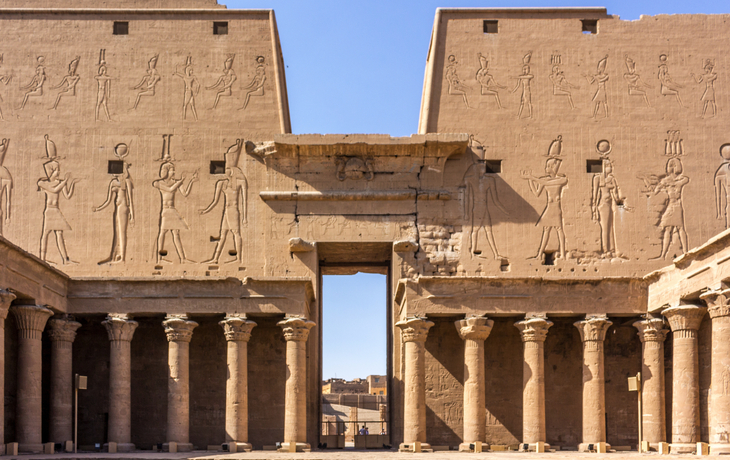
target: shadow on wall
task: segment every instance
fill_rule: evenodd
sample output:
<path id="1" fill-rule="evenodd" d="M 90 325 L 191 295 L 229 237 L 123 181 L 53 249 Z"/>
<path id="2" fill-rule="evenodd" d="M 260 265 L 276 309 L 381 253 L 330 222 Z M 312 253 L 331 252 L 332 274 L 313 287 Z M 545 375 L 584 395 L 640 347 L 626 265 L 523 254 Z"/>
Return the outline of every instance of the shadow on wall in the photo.
<path id="1" fill-rule="evenodd" d="M 429 331 L 426 343 L 426 410 L 427 441 L 433 445 L 444 445 L 455 446 L 460 443 L 463 432 L 463 393 L 464 363 L 463 341 L 459 336 L 454 323 L 459 317 L 450 317 L 446 318 L 430 318 L 435 324 Z"/>

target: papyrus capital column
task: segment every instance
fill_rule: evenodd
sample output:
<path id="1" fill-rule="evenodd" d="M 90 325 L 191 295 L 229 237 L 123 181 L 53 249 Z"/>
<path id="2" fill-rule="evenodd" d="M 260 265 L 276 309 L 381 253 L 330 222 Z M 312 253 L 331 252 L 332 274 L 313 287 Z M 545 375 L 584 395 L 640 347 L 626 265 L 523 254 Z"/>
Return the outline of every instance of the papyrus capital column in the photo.
<path id="1" fill-rule="evenodd" d="M 0 395 L 4 395 L 4 385 L 5 375 L 4 371 L 5 367 L 5 352 L 4 348 L 5 340 L 5 322 L 11 303 L 17 297 L 11 292 L 4 289 L 0 289 Z M 4 430 L 4 423 L 0 423 L 0 454 L 4 454 L 4 441 L 5 437 Z M 0 421 L 4 421 L 4 404 L 0 404 Z"/>
<path id="2" fill-rule="evenodd" d="M 117 450 L 121 452 L 128 452 L 134 450 L 135 446 L 131 442 L 131 341 L 138 324 L 127 315 L 111 314 L 102 323 L 106 328 L 110 344 L 110 368 L 109 383 L 110 387 L 109 402 L 109 413 L 108 436 L 109 442 L 117 442 Z"/>
<path id="3" fill-rule="evenodd" d="M 73 440 L 73 389 L 72 346 L 76 336 L 76 330 L 81 327 L 81 324 L 66 317 L 51 319 L 48 323 L 50 327 L 49 335 L 52 345 L 51 382 L 50 415 L 50 441 L 57 443 L 62 443 Z"/>
<path id="4" fill-rule="evenodd" d="M 20 451 L 29 452 L 42 452 L 42 388 L 41 384 L 42 372 L 42 333 L 48 320 L 54 314 L 50 309 L 35 305 L 12 306 L 12 309 L 18 330 L 18 355 L 16 419 L 16 431 Z"/>
<path id="5" fill-rule="evenodd" d="M 401 331 L 405 352 L 404 400 L 404 445 L 409 445 L 417 441 L 425 448 L 430 447 L 426 442 L 425 369 L 425 344 L 428 332 L 434 323 L 424 318 L 412 317 L 400 321 L 395 324 Z"/>
<path id="6" fill-rule="evenodd" d="M 649 442 L 652 447 L 656 447 L 658 443 L 666 441 L 665 379 L 664 374 L 664 343 L 668 330 L 662 318 L 649 318 L 634 322 L 633 326 L 637 329 L 642 346 L 642 383 L 641 387 L 642 397 L 642 427 L 643 441 Z"/>
<path id="7" fill-rule="evenodd" d="M 689 453 L 696 450 L 696 442 L 700 441 L 699 369 L 698 356 L 698 330 L 707 308 L 690 305 L 681 305 L 665 309 L 662 313 L 667 319 L 670 325 L 672 332 L 673 359 L 672 384 L 673 393 L 672 398 L 672 442 L 671 449 L 672 453 Z"/>
<path id="8" fill-rule="evenodd" d="M 709 412 L 710 447 L 713 454 L 730 452 L 730 314 L 730 289 L 705 291 L 700 297 L 706 302 L 711 320 L 712 337 L 711 352 L 711 378 Z"/>
<path id="9" fill-rule="evenodd" d="M 576 322 L 574 326 L 578 329 L 583 343 L 583 379 L 582 390 L 583 412 L 583 422 L 582 431 L 583 441 L 579 446 L 579 451 L 585 451 L 588 445 L 606 441 L 605 410 L 604 344 L 606 333 L 612 322 L 605 316 L 589 316 L 584 320 Z"/>
<path id="10" fill-rule="evenodd" d="M 282 328 L 284 337 L 286 341 L 286 361 L 287 369 L 285 403 L 285 420 L 283 449 L 288 450 L 292 442 L 297 445 L 298 450 L 310 447 L 307 441 L 306 428 L 307 424 L 306 411 L 307 394 L 306 381 L 307 368 L 306 363 L 306 344 L 311 328 L 315 326 L 315 322 L 299 317 L 291 317 L 277 323 Z"/>
<path id="11" fill-rule="evenodd" d="M 228 370 L 226 382 L 226 420 L 225 424 L 226 442 L 232 442 L 237 443 L 237 451 L 244 450 L 250 450 L 251 446 L 248 442 L 248 395 L 247 372 L 247 344 L 250 339 L 252 329 L 256 326 L 255 322 L 247 320 L 246 316 L 229 316 L 219 323 L 223 329 L 227 344 L 227 364 Z"/>
<path id="12" fill-rule="evenodd" d="M 194 328 L 199 324 L 190 320 L 184 315 L 168 315 L 163 323 L 168 342 L 168 399 L 167 434 L 168 442 L 176 442 L 179 451 L 192 451 L 192 445 L 189 441 L 189 402 L 190 398 L 189 389 L 189 345 L 192 338 Z"/>
<path id="13" fill-rule="evenodd" d="M 463 402 L 464 432 L 460 449 L 466 451 L 470 450 L 469 445 L 477 441 L 485 443 L 486 413 L 485 397 L 484 342 L 491 332 L 494 321 L 482 316 L 472 316 L 455 322 L 456 329 L 465 343 L 464 354 L 464 391 Z"/>
<path id="14" fill-rule="evenodd" d="M 523 365 L 523 444 L 532 444 L 539 442 L 546 442 L 545 390 L 544 369 L 544 344 L 549 328 L 554 324 L 543 317 L 529 317 L 522 321 L 515 323 L 521 334 L 524 354 Z"/>

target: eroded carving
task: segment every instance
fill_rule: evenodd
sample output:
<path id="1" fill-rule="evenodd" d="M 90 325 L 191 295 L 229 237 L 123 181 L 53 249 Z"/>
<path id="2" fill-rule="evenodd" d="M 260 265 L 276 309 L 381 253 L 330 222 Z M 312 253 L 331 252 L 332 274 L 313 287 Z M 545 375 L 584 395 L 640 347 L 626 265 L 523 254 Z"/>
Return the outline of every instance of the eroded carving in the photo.
<path id="1" fill-rule="evenodd" d="M 725 224 L 726 228 L 730 228 L 730 144 L 723 144 L 719 149 L 723 162 L 717 170 L 714 177 L 716 214 L 717 219 L 725 219 Z"/>
<path id="2" fill-rule="evenodd" d="M 625 55 L 625 60 L 627 71 L 623 76 L 624 80 L 627 82 L 628 88 L 628 94 L 634 96 L 642 96 L 647 107 L 651 106 L 647 97 L 645 88 L 646 89 L 652 88 L 650 86 L 642 81 L 640 75 L 636 71 L 636 62 L 627 55 Z"/>
<path id="3" fill-rule="evenodd" d="M 615 215 L 618 207 L 625 207 L 625 198 L 621 193 L 620 189 L 613 173 L 613 161 L 609 158 L 612 148 L 608 140 L 600 140 L 595 147 L 602 161 L 602 172 L 594 174 L 592 181 L 591 205 L 592 219 L 600 224 L 601 246 L 600 252 L 603 257 L 620 257 L 616 245 Z"/>
<path id="4" fill-rule="evenodd" d="M 97 82 L 98 87 L 97 92 L 97 100 L 95 108 L 95 120 L 100 122 L 99 113 L 102 107 L 108 121 L 112 121 L 109 111 L 108 104 L 111 94 L 111 78 L 108 73 L 105 57 L 105 49 L 101 49 L 100 54 L 98 68 L 98 73 L 94 77 Z"/>
<path id="5" fill-rule="evenodd" d="M 468 247 L 471 259 L 476 255 L 484 257 L 477 244 L 480 231 L 484 231 L 487 241 L 495 259 L 505 259 L 505 257 L 499 254 L 492 230 L 492 221 L 490 213 L 490 202 L 505 214 L 510 215 L 500 201 L 498 196 L 495 178 L 486 172 L 486 163 L 478 162 L 468 168 L 463 179 L 463 184 L 466 188 L 464 216 L 469 226 Z"/>
<path id="6" fill-rule="evenodd" d="M 160 82 L 162 78 L 156 68 L 159 56 L 160 55 L 154 55 L 148 62 L 148 66 L 145 74 L 139 83 L 132 88 L 134 90 L 139 90 L 133 107 L 136 111 L 142 97 L 151 97 L 155 95 L 156 85 Z"/>
<path id="7" fill-rule="evenodd" d="M 507 89 L 507 87 L 498 84 L 489 72 L 489 62 L 486 57 L 479 53 L 478 56 L 480 64 L 480 68 L 476 74 L 476 79 L 479 83 L 481 87 L 481 95 L 485 95 L 494 96 L 496 102 L 499 108 L 503 108 L 499 96 L 498 89 Z"/>
<path id="8" fill-rule="evenodd" d="M 459 270 L 459 264 L 462 240 L 462 226 L 444 225 L 442 222 L 434 222 L 418 225 L 419 242 L 420 248 L 424 252 L 428 262 L 424 267 L 424 274 L 455 275 Z"/>
<path id="9" fill-rule="evenodd" d="M 193 75 L 192 57 L 188 56 L 182 72 L 180 72 L 178 65 L 173 75 L 182 79 L 184 83 L 184 94 L 182 110 L 182 119 L 186 120 L 188 106 L 197 122 L 198 118 L 195 106 L 195 97 L 199 92 L 201 86 L 196 76 Z"/>
<path id="10" fill-rule="evenodd" d="M 714 70 L 715 65 L 713 61 L 707 59 L 704 66 L 705 73 L 697 77 L 693 72 L 691 75 L 698 84 L 705 83 L 705 89 L 700 99 L 703 104 L 701 116 L 704 118 L 709 108 L 713 109 L 711 117 L 715 118 L 717 111 L 714 84 L 718 77 Z"/>
<path id="11" fill-rule="evenodd" d="M 110 255 L 107 259 L 101 261 L 97 264 L 113 263 L 112 264 L 124 262 L 126 258 L 127 240 L 127 231 L 129 224 L 134 224 L 133 187 L 132 179 L 128 169 L 132 166 L 125 159 L 129 152 L 128 145 L 121 143 L 114 148 L 114 154 L 124 165 L 121 173 L 114 174 L 108 185 L 108 193 L 105 202 L 93 209 L 94 213 L 103 210 L 113 202 L 114 208 L 112 219 L 112 247 Z"/>
<path id="12" fill-rule="evenodd" d="M 470 108 L 468 101 L 467 93 L 470 88 L 460 79 L 457 73 L 458 62 L 456 59 L 455 55 L 450 55 L 448 58 L 449 63 L 446 65 L 445 78 L 448 84 L 448 94 L 450 95 L 461 96 L 467 108 Z"/>
<path id="13" fill-rule="evenodd" d="M 608 118 L 609 114 L 606 84 L 610 78 L 606 72 L 608 55 L 606 55 L 598 62 L 597 67 L 596 74 L 591 76 L 585 76 L 591 86 L 594 82 L 598 86 L 592 98 L 594 105 L 592 114 L 592 118 L 596 119 L 601 106 L 604 108 L 604 118 Z"/>
<path id="14" fill-rule="evenodd" d="M 245 110 L 252 96 L 263 96 L 265 93 L 264 84 L 266 80 L 265 63 L 265 58 L 262 56 L 257 56 L 256 61 L 257 65 L 255 71 L 254 76 L 249 84 L 243 88 L 246 92 L 244 103 L 242 107 L 238 110 Z"/>
<path id="15" fill-rule="evenodd" d="M 0 142 L 0 236 L 3 236 L 3 224 L 7 225 L 10 223 L 11 211 L 11 203 L 13 184 L 13 179 L 8 169 L 3 164 L 9 145 L 10 139 L 3 139 Z"/>
<path id="16" fill-rule="evenodd" d="M 366 179 L 368 181 L 373 180 L 375 175 L 372 163 L 372 159 L 368 158 L 364 159 L 359 157 L 353 157 L 341 156 L 336 158 L 335 162 L 337 169 L 336 173 L 338 180 L 343 181 L 347 179 L 356 180 Z"/>
<path id="17" fill-rule="evenodd" d="M 219 89 L 216 95 L 215 101 L 211 109 L 216 109 L 221 97 L 228 97 L 232 96 L 232 85 L 238 79 L 232 67 L 235 58 L 235 54 L 230 54 L 224 63 L 223 72 L 214 85 L 206 87 L 207 90 L 212 90 Z"/>
<path id="18" fill-rule="evenodd" d="M 0 74 L 0 83 L 4 84 L 7 86 L 9 84 L 12 79 L 12 74 Z M 0 54 L 0 67 L 3 63 L 4 55 Z M 4 121 L 4 119 L 1 108 L 0 109 L 0 121 Z M 0 103 L 4 102 L 3 101 L 2 97 L 0 95 Z"/>
<path id="19" fill-rule="evenodd" d="M 67 96 L 76 96 L 76 87 L 81 77 L 77 73 L 77 68 L 79 63 L 80 57 L 76 56 L 70 63 L 68 67 L 68 73 L 61 81 L 58 85 L 51 87 L 51 89 L 57 89 L 61 88 L 58 93 L 52 109 L 56 110 L 62 97 Z"/>
<path id="20" fill-rule="evenodd" d="M 549 77 L 553 86 L 553 94 L 557 96 L 564 96 L 568 99 L 571 109 L 575 109 L 574 103 L 572 97 L 572 89 L 579 89 L 579 87 L 568 82 L 560 66 L 561 60 L 560 55 L 554 55 L 552 58 L 552 72 Z"/>
<path id="21" fill-rule="evenodd" d="M 683 87 L 683 86 L 675 82 L 670 76 L 667 62 L 667 54 L 663 54 L 659 56 L 660 64 L 658 68 L 658 77 L 660 84 L 660 93 L 664 96 L 671 95 L 675 96 L 680 106 L 684 108 L 680 95 L 679 89 Z"/>
<path id="22" fill-rule="evenodd" d="M 25 92 L 19 109 L 23 110 L 30 97 L 41 97 L 43 94 L 43 87 L 47 79 L 44 66 L 45 60 L 45 56 L 38 56 L 36 59 L 37 64 L 34 76 L 28 84 L 19 88 L 27 91 Z"/>
<path id="23" fill-rule="evenodd" d="M 515 93 L 520 86 L 522 89 L 517 118 L 520 119 L 524 109 L 526 107 L 528 111 L 528 116 L 525 118 L 532 118 L 531 87 L 531 80 L 535 77 L 531 73 L 530 65 L 532 51 L 529 51 L 523 58 L 522 74 L 516 77 L 517 81 L 515 88 L 510 92 Z"/>

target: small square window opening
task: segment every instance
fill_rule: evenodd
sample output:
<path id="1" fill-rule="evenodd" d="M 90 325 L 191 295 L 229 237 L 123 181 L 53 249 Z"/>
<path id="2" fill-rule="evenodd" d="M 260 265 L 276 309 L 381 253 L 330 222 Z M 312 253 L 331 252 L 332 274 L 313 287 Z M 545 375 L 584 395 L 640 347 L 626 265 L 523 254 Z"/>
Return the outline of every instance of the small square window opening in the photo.
<path id="1" fill-rule="evenodd" d="M 591 20 L 585 19 L 587 20 L 581 20 L 582 26 L 582 33 L 587 34 L 597 34 L 598 32 L 598 20 Z"/>
<path id="2" fill-rule="evenodd" d="M 128 35 L 129 33 L 129 23 L 125 21 L 123 22 L 119 21 L 115 21 L 113 25 L 113 34 L 116 35 Z"/>
<path id="3" fill-rule="evenodd" d="M 213 25 L 213 31 L 214 35 L 227 35 L 228 33 L 228 22 L 214 22 Z"/>
<path id="4" fill-rule="evenodd" d="M 210 174 L 225 174 L 225 161 L 211 161 L 210 164 Z"/>
<path id="5" fill-rule="evenodd" d="M 483 32 L 486 34 L 494 34 L 498 33 L 498 21 L 496 20 L 484 20 L 483 25 Z"/>
<path id="6" fill-rule="evenodd" d="M 548 265 L 550 266 L 555 265 L 556 253 L 557 252 L 551 251 L 545 251 L 544 254 L 544 261 L 543 265 Z"/>
<path id="7" fill-rule="evenodd" d="M 502 171 L 501 164 L 501 160 L 485 160 L 485 172 L 488 173 L 501 173 Z"/>
<path id="8" fill-rule="evenodd" d="M 586 161 L 586 172 L 589 173 L 599 173 L 603 172 L 603 164 L 602 160 L 592 160 L 590 159 Z"/>
<path id="9" fill-rule="evenodd" d="M 124 166 L 124 162 L 120 160 L 109 160 L 108 163 L 108 174 L 122 174 L 123 172 Z"/>

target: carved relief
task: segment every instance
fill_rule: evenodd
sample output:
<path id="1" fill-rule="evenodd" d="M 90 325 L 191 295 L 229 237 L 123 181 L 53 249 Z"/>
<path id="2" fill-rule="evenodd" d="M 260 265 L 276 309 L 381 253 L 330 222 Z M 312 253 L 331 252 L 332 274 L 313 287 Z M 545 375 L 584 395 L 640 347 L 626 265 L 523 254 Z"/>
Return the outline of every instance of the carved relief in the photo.
<path id="1" fill-rule="evenodd" d="M 61 175 L 59 160 L 55 143 L 49 139 L 49 135 L 45 135 L 45 147 L 48 160 L 43 166 L 46 176 L 39 179 L 37 183 L 39 191 L 43 191 L 45 195 L 45 206 L 43 214 L 42 235 L 40 241 L 40 259 L 50 262 L 47 258 L 47 243 L 48 237 L 51 233 L 55 234 L 57 245 L 63 264 L 76 263 L 71 261 L 67 253 L 63 232 L 71 228 L 59 207 L 60 196 L 61 192 L 68 200 L 73 196 L 75 184 L 78 180 L 71 177 L 71 173 L 67 173 L 62 180 Z"/>
<path id="2" fill-rule="evenodd" d="M 335 162 L 337 169 L 336 173 L 338 180 L 343 181 L 347 179 L 354 180 L 358 180 L 365 179 L 369 181 L 373 180 L 375 175 L 372 164 L 372 159 L 366 158 L 341 156 L 336 158 Z"/>
<path id="3" fill-rule="evenodd" d="M 476 79 L 479 83 L 481 87 L 481 95 L 485 95 L 494 96 L 496 102 L 499 108 L 503 108 L 500 101 L 499 96 L 498 89 L 507 89 L 507 87 L 499 85 L 494 78 L 489 72 L 489 62 L 486 57 L 479 53 L 478 56 L 480 63 L 480 68 L 476 74 Z"/>
<path id="4" fill-rule="evenodd" d="M 44 56 L 39 56 L 36 58 L 37 64 L 34 76 L 28 84 L 20 87 L 21 90 L 25 90 L 25 93 L 19 109 L 23 110 L 30 97 L 41 97 L 43 94 L 43 87 L 47 79 L 44 66 L 45 58 Z"/>
<path id="5" fill-rule="evenodd" d="M 7 86 L 10 82 L 12 79 L 12 75 L 6 74 L 4 75 L 0 75 L 0 83 L 2 83 L 6 85 Z M 4 117 L 3 116 L 1 108 L 0 110 L 0 121 L 4 121 Z M 0 65 L 2 65 L 3 61 L 3 54 L 0 54 Z M 0 97 L 0 103 L 4 101 L 3 100 L 1 96 Z"/>
<path id="6" fill-rule="evenodd" d="M 722 219 L 724 216 L 726 228 L 730 228 L 730 144 L 725 144 L 720 147 L 720 152 L 723 162 L 717 170 L 714 177 L 716 214 L 717 219 Z M 724 198 L 724 207 L 723 204 L 723 196 Z"/>
<path id="7" fill-rule="evenodd" d="M 705 83 L 705 89 L 700 99 L 703 105 L 701 117 L 704 118 L 709 108 L 713 109 L 711 117 L 715 118 L 717 111 L 714 84 L 718 77 L 714 70 L 715 65 L 714 62 L 708 59 L 705 63 L 704 68 L 705 73 L 697 77 L 693 72 L 691 75 L 698 84 Z"/>
<path id="8" fill-rule="evenodd" d="M 112 121 L 109 111 L 108 102 L 111 95 L 111 81 L 112 79 L 108 74 L 105 58 L 105 49 L 101 49 L 100 53 L 98 69 L 98 73 L 94 78 L 96 79 L 98 87 L 97 94 L 97 100 L 95 108 L 95 120 L 100 121 L 99 115 L 100 109 L 103 109 L 107 119 L 107 121 Z"/>
<path id="9" fill-rule="evenodd" d="M 459 268 L 459 264 L 462 240 L 462 230 L 461 226 L 446 225 L 437 222 L 418 225 L 419 239 L 420 248 L 423 250 L 428 261 L 424 267 L 424 274 L 429 275 L 455 275 Z"/>
<path id="10" fill-rule="evenodd" d="M 475 255 L 483 257 L 483 251 L 477 247 L 479 232 L 483 231 L 486 235 L 487 241 L 495 259 L 505 259 L 505 257 L 499 254 L 492 230 L 492 221 L 490 213 L 490 202 L 505 214 L 510 215 L 498 198 L 495 178 L 486 173 L 486 163 L 478 162 L 467 169 L 463 179 L 463 184 L 466 188 L 464 215 L 469 229 L 468 240 L 468 247 L 471 259 Z"/>
<path id="11" fill-rule="evenodd" d="M 680 96 L 679 89 L 684 87 L 673 81 L 669 73 L 669 70 L 667 64 L 667 54 L 663 54 L 659 56 L 660 62 L 658 73 L 658 77 L 660 84 L 660 91 L 663 96 L 671 95 L 675 96 L 680 106 L 684 107 Z"/>
<path id="12" fill-rule="evenodd" d="M 446 67 L 445 78 L 448 84 L 448 94 L 450 95 L 461 96 L 467 108 L 471 108 L 468 102 L 467 93 L 470 88 L 461 81 L 457 73 L 457 69 L 458 63 L 454 55 L 450 55 L 448 58 L 449 62 Z"/>
<path id="13" fill-rule="evenodd" d="M 222 194 L 224 208 L 218 237 L 211 237 L 211 241 L 217 242 L 213 257 L 202 263 L 209 264 L 218 264 L 229 231 L 233 235 L 234 243 L 234 251 L 228 252 L 235 257 L 230 262 L 242 263 L 242 245 L 241 226 L 247 223 L 247 181 L 245 176 L 238 166 L 238 162 L 243 145 L 243 139 L 237 139 L 236 144 L 230 147 L 225 155 L 225 178 L 218 180 L 215 185 L 213 201 L 204 209 L 199 210 L 202 215 L 211 211 L 218 203 Z"/>
<path id="14" fill-rule="evenodd" d="M 188 56 L 182 72 L 180 72 L 178 65 L 173 75 L 182 79 L 184 83 L 184 94 L 182 112 L 182 119 L 186 120 L 188 106 L 197 122 L 198 118 L 195 106 L 195 97 L 199 92 L 201 86 L 196 76 L 193 75 L 192 57 Z"/>
<path id="15" fill-rule="evenodd" d="M 613 173 L 613 161 L 609 158 L 612 148 L 608 140 L 600 140 L 595 147 L 602 160 L 602 172 L 595 174 L 592 180 L 591 209 L 593 220 L 598 222 L 600 227 L 601 243 L 600 253 L 604 257 L 620 257 L 616 245 L 615 215 L 618 206 L 626 209 L 625 202 Z"/>
<path id="16" fill-rule="evenodd" d="M 208 90 L 212 90 L 219 89 L 216 95 L 215 102 L 211 109 L 216 109 L 221 97 L 228 97 L 232 96 L 232 85 L 238 79 L 232 67 L 235 58 L 235 54 L 230 54 L 224 63 L 223 72 L 215 84 L 205 88 Z"/>
<path id="17" fill-rule="evenodd" d="M 264 84 L 266 80 L 265 65 L 265 58 L 259 55 L 256 59 L 257 66 L 256 67 L 254 76 L 249 84 L 243 88 L 246 92 L 244 103 L 242 107 L 238 110 L 245 110 L 252 96 L 263 96 L 265 93 Z"/>
<path id="18" fill-rule="evenodd" d="M 127 240 L 127 229 L 129 224 L 134 224 L 133 187 L 132 179 L 129 170 L 131 164 L 124 160 L 128 153 L 128 145 L 121 143 L 114 148 L 114 155 L 124 164 L 121 173 L 115 173 L 109 183 L 106 201 L 99 206 L 93 208 L 94 213 L 103 210 L 113 202 L 114 208 L 112 219 L 112 249 L 109 257 L 97 264 L 113 263 L 112 264 L 124 262 L 126 258 Z"/>
<path id="19" fill-rule="evenodd" d="M 187 186 L 183 186 L 185 179 L 185 174 L 179 180 L 175 178 L 175 167 L 170 154 L 170 135 L 163 135 L 163 154 L 162 159 L 163 163 L 160 168 L 159 179 L 153 181 L 152 186 L 159 190 L 161 197 L 161 208 L 159 222 L 159 229 L 157 241 L 156 257 L 157 263 L 164 262 L 172 263 L 163 257 L 168 254 L 164 247 L 165 235 L 171 233 L 174 245 L 181 263 L 195 263 L 186 258 L 180 235 L 180 230 L 190 229 L 175 207 L 175 197 L 178 191 L 185 197 L 189 196 L 193 183 L 198 180 L 198 169 L 194 172 Z"/>
<path id="20" fill-rule="evenodd" d="M 552 72 L 549 77 L 553 86 L 553 94 L 557 96 L 566 96 L 570 105 L 571 109 L 575 109 L 574 103 L 572 97 L 571 89 L 578 89 L 579 87 L 568 82 L 560 66 L 561 62 L 561 55 L 553 55 L 551 59 L 552 65 Z"/>
<path id="21" fill-rule="evenodd" d="M 3 236 L 3 224 L 10 224 L 11 202 L 13 183 L 13 179 L 8 169 L 3 164 L 9 145 L 10 139 L 3 139 L 0 142 L 0 236 Z"/>
<path id="22" fill-rule="evenodd" d="M 642 81 L 640 75 L 636 73 L 636 62 L 627 55 L 625 55 L 625 60 L 627 71 L 623 76 L 628 85 L 628 94 L 634 96 L 642 96 L 647 107 L 651 106 L 647 97 L 645 89 L 651 88 L 650 86 Z"/>
<path id="23" fill-rule="evenodd" d="M 597 65 L 597 71 L 595 75 L 591 76 L 585 76 L 589 83 L 592 84 L 597 83 L 597 88 L 592 99 L 594 104 L 592 118 L 596 119 L 600 107 L 603 106 L 604 110 L 604 118 L 608 118 L 609 114 L 607 99 L 607 93 L 606 84 L 609 80 L 609 76 L 606 72 L 608 54 L 606 56 L 599 61 Z"/>
<path id="24" fill-rule="evenodd" d="M 523 58 L 522 74 L 516 77 L 517 81 L 515 88 L 511 91 L 512 93 L 516 92 L 518 88 L 522 88 L 520 103 L 517 118 L 520 119 L 526 106 L 528 112 L 527 118 L 532 118 L 531 87 L 531 80 L 535 77 L 531 73 L 530 66 L 529 66 L 531 59 L 532 51 L 529 51 Z"/>
<path id="25" fill-rule="evenodd" d="M 521 171 L 522 178 L 528 181 L 530 189 L 536 197 L 540 197 L 545 190 L 546 194 L 546 205 L 537 222 L 536 226 L 542 226 L 542 235 L 538 253 L 530 259 L 538 259 L 542 258 L 549 241 L 550 234 L 555 231 L 559 244 L 559 257 L 564 259 L 566 255 L 562 208 L 561 198 L 564 187 L 569 183 L 566 176 L 558 172 L 562 161 L 560 157 L 562 150 L 562 136 L 558 136 L 551 144 L 548 150 L 545 166 L 545 175 L 538 177 L 534 176 L 530 170 Z"/>
<path id="26" fill-rule="evenodd" d="M 142 97 L 151 97 L 155 95 L 156 85 L 160 82 L 162 78 L 156 68 L 159 56 L 160 55 L 154 55 L 148 62 L 148 67 L 145 74 L 139 83 L 132 88 L 134 90 L 139 90 L 134 104 L 133 109 L 136 110 Z"/>
<path id="27" fill-rule="evenodd" d="M 57 95 L 55 102 L 52 109 L 56 110 L 62 97 L 67 96 L 76 96 L 76 87 L 81 77 L 76 73 L 80 58 L 78 55 L 76 58 L 71 61 L 68 67 L 68 73 L 61 81 L 58 85 L 51 87 L 51 89 L 57 89 L 61 88 Z"/>

